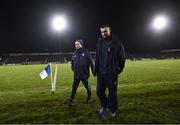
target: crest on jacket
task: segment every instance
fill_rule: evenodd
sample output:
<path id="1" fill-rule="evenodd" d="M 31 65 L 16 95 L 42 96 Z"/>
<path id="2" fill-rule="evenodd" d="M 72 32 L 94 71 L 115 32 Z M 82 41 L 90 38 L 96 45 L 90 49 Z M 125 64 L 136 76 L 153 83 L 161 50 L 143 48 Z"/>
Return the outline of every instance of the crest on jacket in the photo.
<path id="1" fill-rule="evenodd" d="M 82 56 L 85 56 L 84 52 L 83 54 L 82 52 Z"/>
<path id="2" fill-rule="evenodd" d="M 110 49 L 112 48 L 108 47 L 108 53 L 112 50 Z"/>

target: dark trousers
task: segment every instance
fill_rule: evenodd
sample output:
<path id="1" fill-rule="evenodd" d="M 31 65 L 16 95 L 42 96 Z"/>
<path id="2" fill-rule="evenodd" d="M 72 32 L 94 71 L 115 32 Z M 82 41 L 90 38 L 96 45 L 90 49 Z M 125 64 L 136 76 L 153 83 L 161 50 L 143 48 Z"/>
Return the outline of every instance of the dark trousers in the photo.
<path id="1" fill-rule="evenodd" d="M 110 75 L 101 75 L 97 76 L 97 95 L 101 104 L 101 107 L 108 108 L 109 108 L 112 113 L 116 112 L 117 108 L 117 79 L 115 80 L 111 80 L 113 79 L 108 76 Z M 105 92 L 107 87 L 108 87 L 108 89 L 109 93 L 107 97 Z"/>
<path id="2" fill-rule="evenodd" d="M 79 85 L 79 84 L 81 80 L 83 84 L 87 91 L 87 98 L 91 98 L 91 87 L 88 82 L 88 79 L 78 79 L 74 78 L 73 84 L 72 87 L 71 98 L 74 99 L 76 94 L 77 89 Z"/>

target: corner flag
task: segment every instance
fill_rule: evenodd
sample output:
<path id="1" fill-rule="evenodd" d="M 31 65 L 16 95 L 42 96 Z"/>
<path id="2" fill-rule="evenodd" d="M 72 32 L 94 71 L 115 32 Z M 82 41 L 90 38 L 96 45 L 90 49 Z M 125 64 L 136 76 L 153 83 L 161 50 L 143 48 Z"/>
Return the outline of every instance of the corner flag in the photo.
<path id="1" fill-rule="evenodd" d="M 51 72 L 51 67 L 48 63 L 48 66 L 39 74 L 42 80 L 46 78 Z"/>

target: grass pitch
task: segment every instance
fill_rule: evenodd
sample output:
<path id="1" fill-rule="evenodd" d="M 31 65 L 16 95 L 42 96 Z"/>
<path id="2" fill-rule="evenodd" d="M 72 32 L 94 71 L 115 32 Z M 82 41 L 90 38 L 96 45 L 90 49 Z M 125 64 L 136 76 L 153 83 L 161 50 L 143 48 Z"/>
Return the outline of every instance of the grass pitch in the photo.
<path id="1" fill-rule="evenodd" d="M 113 120 L 107 112 L 106 116 L 104 120 L 98 119 L 98 113 L 100 106 L 96 93 L 96 78 L 91 75 L 89 82 L 91 83 L 92 91 L 92 96 L 95 101 L 90 104 L 84 104 L 86 97 L 86 91 L 82 84 L 79 86 L 76 97 L 77 101 L 76 105 L 70 108 L 63 104 L 70 95 L 73 76 L 70 66 L 70 64 L 59 64 L 58 69 L 57 88 L 55 94 L 51 94 L 50 76 L 43 81 L 39 76 L 39 74 L 46 65 L 31 65 L 9 66 L 0 66 L 0 124 L 6 123 L 5 124 L 11 123 L 15 124 L 26 123 L 37 123 L 35 124 L 44 123 L 113 123 L 175 123 L 180 124 L 180 60 L 154 60 L 150 61 L 127 61 L 123 73 L 119 76 L 118 93 L 118 111 L 117 116 Z M 55 63 L 53 67 L 55 70 Z"/>

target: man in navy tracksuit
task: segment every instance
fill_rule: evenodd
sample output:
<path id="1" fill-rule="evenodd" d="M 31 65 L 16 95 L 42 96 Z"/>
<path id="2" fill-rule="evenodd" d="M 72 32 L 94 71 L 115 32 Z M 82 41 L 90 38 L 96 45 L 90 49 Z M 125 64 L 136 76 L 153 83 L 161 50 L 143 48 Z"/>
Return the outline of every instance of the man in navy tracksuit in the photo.
<path id="1" fill-rule="evenodd" d="M 75 95 L 79 84 L 81 80 L 84 86 L 87 90 L 87 94 L 86 105 L 89 101 L 90 103 L 91 97 L 91 88 L 88 82 L 88 79 L 90 75 L 89 73 L 89 69 L 91 66 L 91 70 L 94 75 L 94 66 L 92 57 L 88 51 L 84 48 L 83 47 L 83 41 L 81 40 L 76 40 L 75 45 L 76 50 L 73 54 L 72 57 L 71 66 L 72 70 L 74 73 L 74 79 L 72 87 L 71 97 L 69 102 L 69 106 L 72 106 L 74 102 Z"/>
<path id="2" fill-rule="evenodd" d="M 124 50 L 123 45 L 117 38 L 116 36 L 112 35 L 110 26 L 107 24 L 103 25 L 101 25 L 100 29 L 102 37 L 99 40 L 97 44 L 96 51 L 95 69 L 95 73 L 97 76 L 97 95 L 99 99 L 101 106 L 99 113 L 100 118 L 104 118 L 106 111 L 107 108 L 109 108 L 111 117 L 115 117 L 116 116 L 117 106 L 117 88 L 118 76 L 123 70 L 125 63 L 125 54 Z M 107 95 L 106 97 L 105 91 L 107 87 L 109 91 L 108 97 Z"/>

